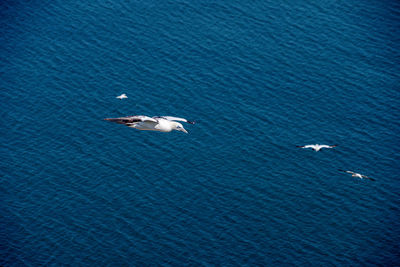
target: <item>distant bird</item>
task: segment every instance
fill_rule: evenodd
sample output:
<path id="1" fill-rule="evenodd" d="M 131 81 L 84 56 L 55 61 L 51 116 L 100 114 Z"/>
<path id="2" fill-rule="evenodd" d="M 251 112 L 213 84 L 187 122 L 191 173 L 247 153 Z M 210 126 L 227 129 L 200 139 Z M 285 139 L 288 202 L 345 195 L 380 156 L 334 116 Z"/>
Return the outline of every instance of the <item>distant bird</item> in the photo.
<path id="1" fill-rule="evenodd" d="M 123 99 L 128 98 L 126 94 L 120 94 L 122 95 L 115 97 L 122 100 Z"/>
<path id="2" fill-rule="evenodd" d="M 361 174 L 360 173 L 356 173 L 351 171 L 347 171 L 339 169 L 337 170 L 348 173 L 352 175 L 352 177 L 356 177 L 362 179 L 368 179 L 374 181 L 376 180 L 372 178 Z"/>
<path id="3" fill-rule="evenodd" d="M 184 128 L 181 123 L 175 121 L 182 121 L 191 124 L 195 124 L 195 121 L 189 121 L 183 118 L 168 116 L 159 116 L 151 117 L 140 115 L 136 116 L 131 116 L 116 118 L 107 118 L 103 120 L 105 120 L 121 124 L 140 130 L 158 131 L 165 132 L 170 132 L 173 130 L 181 131 L 185 133 L 188 133 Z"/>
<path id="4" fill-rule="evenodd" d="M 301 146 L 297 146 L 295 147 L 304 148 L 311 148 L 315 151 L 317 152 L 323 148 L 333 148 L 339 145 L 322 145 L 316 144 L 314 145 L 309 145 Z"/>

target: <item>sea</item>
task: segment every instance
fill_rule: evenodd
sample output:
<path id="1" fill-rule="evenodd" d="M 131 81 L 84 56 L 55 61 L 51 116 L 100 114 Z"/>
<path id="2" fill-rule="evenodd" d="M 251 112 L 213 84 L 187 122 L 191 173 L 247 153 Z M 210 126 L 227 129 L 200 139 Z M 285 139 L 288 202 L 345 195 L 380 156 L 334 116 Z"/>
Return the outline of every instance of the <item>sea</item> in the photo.
<path id="1" fill-rule="evenodd" d="M 385 0 L 356 1 L 352 0 L 291 1 L 193 0 L 97 0 L 91 1 L 3 0 L 0 4 L 0 102 L 1 110 L 0 165 L 0 266 L 400 266 L 400 2 Z M 189 134 L 176 131 L 167 133 L 136 130 L 104 119 L 131 115 L 174 116 L 196 121 L 194 125 L 181 122 Z M 296 147 L 316 143 L 338 146 L 317 152 Z M 358 172 L 375 180 L 360 179 L 338 169 Z M 129 97 L 122 100 L 115 98 L 123 92 Z"/>

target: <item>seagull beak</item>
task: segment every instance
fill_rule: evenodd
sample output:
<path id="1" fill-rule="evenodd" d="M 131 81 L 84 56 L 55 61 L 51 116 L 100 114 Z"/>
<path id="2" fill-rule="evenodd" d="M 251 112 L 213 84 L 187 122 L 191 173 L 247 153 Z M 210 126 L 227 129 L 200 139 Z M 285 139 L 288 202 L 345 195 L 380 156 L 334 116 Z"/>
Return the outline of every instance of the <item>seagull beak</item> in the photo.
<path id="1" fill-rule="evenodd" d="M 188 134 L 187 130 L 186 130 L 183 128 L 182 128 L 179 130 L 187 134 Z"/>

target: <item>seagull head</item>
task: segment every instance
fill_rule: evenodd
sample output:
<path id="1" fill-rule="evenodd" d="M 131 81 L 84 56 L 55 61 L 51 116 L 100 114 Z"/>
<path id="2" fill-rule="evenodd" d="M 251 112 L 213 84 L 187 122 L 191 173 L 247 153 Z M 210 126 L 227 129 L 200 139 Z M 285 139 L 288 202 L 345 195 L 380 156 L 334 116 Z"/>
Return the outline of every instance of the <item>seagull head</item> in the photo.
<path id="1" fill-rule="evenodd" d="M 173 128 L 174 130 L 181 131 L 185 133 L 188 133 L 187 130 L 185 130 L 181 123 L 175 122 L 174 121 Z"/>

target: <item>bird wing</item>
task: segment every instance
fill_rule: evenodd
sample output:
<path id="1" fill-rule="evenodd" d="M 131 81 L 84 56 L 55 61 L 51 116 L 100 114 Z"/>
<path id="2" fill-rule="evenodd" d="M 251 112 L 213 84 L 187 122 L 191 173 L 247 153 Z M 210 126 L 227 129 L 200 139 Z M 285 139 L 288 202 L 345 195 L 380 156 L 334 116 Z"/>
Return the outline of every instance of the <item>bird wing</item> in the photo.
<path id="1" fill-rule="evenodd" d="M 304 148 L 315 148 L 315 145 L 306 145 L 304 146 L 302 147 Z"/>
<path id="2" fill-rule="evenodd" d="M 103 120 L 105 120 L 113 122 L 120 124 L 126 124 L 124 125 L 131 124 L 137 122 L 143 122 L 145 121 L 157 123 L 158 122 L 156 119 L 146 116 L 142 115 L 138 115 L 136 116 L 131 116 L 115 118 L 107 118 Z"/>
<path id="3" fill-rule="evenodd" d="M 152 117 L 155 118 L 163 118 L 167 120 L 174 121 L 181 121 L 191 124 L 195 124 L 195 122 L 193 121 L 188 121 L 187 119 L 178 117 L 168 116 L 160 116 L 158 117 Z"/>
<path id="4" fill-rule="evenodd" d="M 341 169 L 337 169 L 340 171 L 352 174 L 355 174 L 355 172 L 343 170 Z"/>
<path id="5" fill-rule="evenodd" d="M 363 178 L 368 179 L 374 181 L 376 180 L 372 178 L 365 175 L 361 175 Z"/>
<path id="6" fill-rule="evenodd" d="M 321 148 L 332 148 L 338 146 L 336 145 L 320 145 Z"/>

